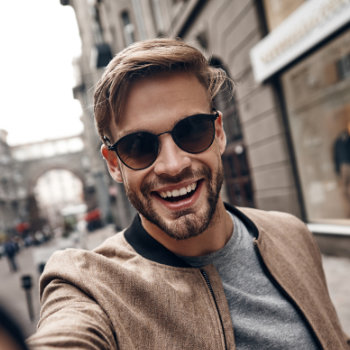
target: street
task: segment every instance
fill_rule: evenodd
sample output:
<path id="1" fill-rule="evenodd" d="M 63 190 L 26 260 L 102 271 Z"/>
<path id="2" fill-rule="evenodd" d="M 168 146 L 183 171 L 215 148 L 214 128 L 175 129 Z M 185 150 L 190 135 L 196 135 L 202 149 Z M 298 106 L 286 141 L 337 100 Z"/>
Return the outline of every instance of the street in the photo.
<path id="1" fill-rule="evenodd" d="M 39 318 L 40 307 L 38 285 L 40 274 L 38 270 L 38 264 L 48 258 L 55 250 L 70 247 L 79 247 L 79 243 L 76 239 L 62 240 L 53 240 L 40 246 L 34 247 L 23 248 L 16 257 L 16 261 L 19 268 L 16 273 L 11 273 L 6 257 L 0 258 L 0 276 L 1 280 L 0 295 L 0 305 L 6 308 L 20 325 L 25 335 L 28 336 L 34 332 Z M 91 249 L 95 247 L 101 242 L 113 234 L 115 229 L 112 225 L 85 235 L 85 242 L 81 243 L 86 248 Z M 24 290 L 21 286 L 21 277 L 29 274 L 32 278 L 33 287 L 30 292 L 33 308 L 34 319 L 30 320 L 27 303 L 26 294 Z"/>
<path id="2" fill-rule="evenodd" d="M 38 282 L 39 278 L 38 264 L 42 259 L 46 259 L 54 250 L 80 244 L 71 240 L 66 242 L 62 241 L 58 242 L 52 241 L 38 247 L 31 247 L 23 249 L 17 257 L 17 261 L 19 266 L 19 271 L 15 273 L 11 273 L 6 258 L 0 259 L 0 276 L 1 280 L 0 297 L 0 304 L 10 311 L 21 326 L 26 336 L 30 335 L 34 332 L 39 316 Z M 336 308 L 345 332 L 350 334 L 350 280 L 349 276 L 350 270 L 350 258 L 339 257 L 323 256 L 323 263 L 331 297 Z M 114 231 L 113 226 L 109 226 L 86 235 L 86 248 L 92 249 L 109 236 L 113 235 Z M 32 275 L 33 286 L 30 292 L 33 306 L 34 317 L 32 322 L 30 319 L 27 305 L 26 294 L 24 290 L 21 286 L 21 277 L 25 275 Z"/>

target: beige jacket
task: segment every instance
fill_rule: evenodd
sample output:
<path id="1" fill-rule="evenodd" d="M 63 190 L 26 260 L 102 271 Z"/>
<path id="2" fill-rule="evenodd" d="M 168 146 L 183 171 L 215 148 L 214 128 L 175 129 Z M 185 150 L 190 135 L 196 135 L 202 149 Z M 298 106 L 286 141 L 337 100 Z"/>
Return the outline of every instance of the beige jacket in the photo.
<path id="1" fill-rule="evenodd" d="M 119 349 L 123 350 L 142 349 L 214 350 L 235 349 L 234 330 L 220 277 L 213 266 L 207 266 L 202 269 L 190 267 L 148 235 L 137 217 L 128 229 L 110 238 L 93 251 L 86 251 L 71 249 L 55 253 L 46 265 L 40 284 L 42 311 L 37 333 L 28 340 L 32 349 Z M 241 218 L 257 235 L 254 243 L 269 276 L 275 280 L 287 297 L 300 311 L 322 349 L 333 350 L 350 349 L 328 294 L 319 251 L 311 235 L 303 223 L 291 215 L 274 212 L 265 212 L 253 209 L 230 209 L 233 213 Z"/>

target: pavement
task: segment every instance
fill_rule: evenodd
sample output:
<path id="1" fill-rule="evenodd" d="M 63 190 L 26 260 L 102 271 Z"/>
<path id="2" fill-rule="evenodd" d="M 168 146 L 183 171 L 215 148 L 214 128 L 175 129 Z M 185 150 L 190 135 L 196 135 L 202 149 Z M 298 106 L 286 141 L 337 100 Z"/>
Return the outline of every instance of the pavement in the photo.
<path id="1" fill-rule="evenodd" d="M 17 272 L 11 272 L 6 257 L 0 258 L 0 305 L 6 309 L 14 318 L 20 326 L 23 332 L 26 337 L 34 333 L 39 319 L 40 309 L 39 292 L 38 288 L 39 284 L 40 273 L 38 267 L 41 262 L 45 262 L 52 253 L 57 250 L 72 247 L 87 249 L 93 249 L 106 239 L 115 233 L 114 226 L 111 225 L 87 234 L 82 237 L 75 236 L 68 239 L 55 239 L 39 246 L 35 246 L 26 248 L 22 248 L 16 258 L 16 261 L 19 268 Z M 22 276 L 31 276 L 32 282 L 32 288 L 27 293 L 22 287 Z"/>
<path id="2" fill-rule="evenodd" d="M 325 273 L 328 287 L 330 295 L 337 312 L 344 331 L 350 336 L 350 257 L 343 257 L 329 256 L 323 255 L 323 266 Z"/>
<path id="3" fill-rule="evenodd" d="M 114 234 L 114 226 L 108 226 L 104 228 L 88 234 L 83 237 L 75 237 L 69 240 L 55 240 L 48 242 L 41 246 L 25 248 L 21 250 L 17 257 L 17 261 L 19 266 L 19 271 L 11 274 L 8 263 L 5 257 L 0 259 L 0 304 L 8 310 L 18 322 L 26 337 L 34 332 L 39 318 L 40 306 L 38 288 L 38 283 L 40 275 L 38 268 L 38 264 L 52 254 L 53 251 L 71 246 L 80 247 L 90 249 L 94 248 L 107 238 Z M 326 277 L 331 298 L 337 311 L 341 323 L 345 332 L 350 335 L 350 257 L 342 257 L 323 255 L 323 264 Z M 21 286 L 21 278 L 26 275 L 30 275 L 32 278 L 33 286 L 27 295 L 25 291 Z M 31 320 L 27 299 L 32 305 L 32 318 Z"/>

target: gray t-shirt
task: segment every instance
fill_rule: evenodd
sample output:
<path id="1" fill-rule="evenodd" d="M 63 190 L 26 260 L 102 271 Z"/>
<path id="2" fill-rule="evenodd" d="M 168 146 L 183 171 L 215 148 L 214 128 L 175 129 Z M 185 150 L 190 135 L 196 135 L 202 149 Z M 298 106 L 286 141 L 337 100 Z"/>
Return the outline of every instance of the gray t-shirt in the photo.
<path id="1" fill-rule="evenodd" d="M 304 350 L 313 350 L 318 348 L 305 322 L 292 304 L 273 283 L 263 269 L 253 245 L 253 237 L 244 224 L 236 217 L 231 214 L 234 224 L 234 231 L 230 239 L 224 247 L 218 251 L 204 256 L 196 257 L 180 257 L 193 267 L 199 267 L 211 264 L 215 266 L 222 279 L 225 293 L 229 307 L 233 324 L 236 346 L 238 350 L 259 350 L 270 349 L 287 350 L 291 349 Z"/>

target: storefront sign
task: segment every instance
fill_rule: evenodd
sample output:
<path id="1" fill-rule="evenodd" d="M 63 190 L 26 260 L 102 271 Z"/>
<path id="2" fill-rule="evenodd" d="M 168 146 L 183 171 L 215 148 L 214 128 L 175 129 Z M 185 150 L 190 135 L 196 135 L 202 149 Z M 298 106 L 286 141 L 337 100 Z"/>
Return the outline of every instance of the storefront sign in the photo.
<path id="1" fill-rule="evenodd" d="M 262 82 L 274 74 L 341 27 L 350 22 L 350 0 L 309 0 L 302 5 L 277 27 L 254 47 L 252 49 L 250 54 L 255 78 L 257 82 Z"/>

